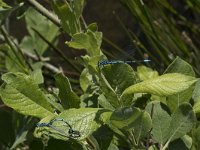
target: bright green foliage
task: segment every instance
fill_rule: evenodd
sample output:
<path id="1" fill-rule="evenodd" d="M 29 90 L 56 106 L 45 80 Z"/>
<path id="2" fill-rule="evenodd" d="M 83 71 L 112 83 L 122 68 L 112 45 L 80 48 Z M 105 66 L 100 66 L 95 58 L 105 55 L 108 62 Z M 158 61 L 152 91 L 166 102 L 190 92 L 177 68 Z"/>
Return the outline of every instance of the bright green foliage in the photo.
<path id="1" fill-rule="evenodd" d="M 46 100 L 47 98 L 44 93 L 40 90 L 38 86 L 30 76 L 20 73 L 7 73 L 2 76 L 2 80 L 6 81 L 4 82 L 6 83 L 1 86 L 1 92 L 0 90 L 1 97 L 4 103 L 9 106 L 15 109 L 21 113 L 25 115 L 29 115 L 34 116 L 41 118 L 48 116 L 53 114 L 53 110 L 50 105 Z"/>
<path id="2" fill-rule="evenodd" d="M 195 85 L 191 86 L 187 89 L 177 94 L 172 95 L 167 97 L 167 102 L 169 107 L 170 105 L 170 110 L 173 111 L 182 103 L 185 102 L 189 102 L 189 100 L 190 100 L 192 96 L 192 92 L 194 91 L 194 86 Z M 178 57 L 168 66 L 168 67 L 165 71 L 165 73 L 180 73 L 186 75 L 192 76 L 195 77 L 195 73 L 190 64 L 189 64 Z"/>
<path id="3" fill-rule="evenodd" d="M 138 66 L 136 72 L 129 64 L 115 64 L 98 67 L 98 61 L 107 59 L 101 50 L 102 38 L 102 32 L 99 32 L 96 22 L 87 26 L 82 16 L 84 0 L 63 1 L 53 0 L 51 2 L 54 11 L 60 20 L 56 23 L 72 38 L 65 42 L 68 46 L 79 51 L 84 49 L 85 53 L 79 60 L 84 67 L 81 75 L 76 72 L 73 74 L 80 75 L 79 81 L 77 85 L 79 75 L 74 81 L 63 74 L 68 72 L 68 70 L 61 71 L 43 58 L 49 47 L 53 49 L 67 62 L 73 66 L 75 61 L 69 61 L 63 52 L 58 49 L 53 41 L 57 41 L 56 37 L 59 33 L 58 28 L 49 20 L 32 8 L 27 9 L 25 13 L 25 19 L 28 31 L 30 35 L 23 38 L 21 44 L 17 45 L 18 43 L 10 37 L 4 28 L 0 28 L 2 35 L 6 42 L 0 46 L 0 58 L 5 58 L 0 61 L 1 65 L 0 69 L 5 69 L 5 73 L 1 76 L 2 82 L 0 90 L 0 97 L 5 105 L 14 109 L 13 115 L 0 111 L 0 119 L 3 120 L 0 124 L 0 143 L 6 149 L 15 149 L 27 143 L 30 149 L 42 149 L 47 150 L 51 149 L 106 150 L 133 149 L 142 150 L 146 149 L 153 150 L 178 149 L 176 148 L 199 150 L 200 125 L 198 120 L 199 118 L 200 107 L 199 82 L 191 65 L 178 57 L 168 66 L 164 74 L 160 75 L 157 71 L 145 66 Z M 166 20 L 166 15 L 161 12 L 164 17 L 165 23 L 156 20 L 158 14 L 150 10 L 140 1 L 128 0 L 124 2 L 138 21 L 151 46 L 155 49 L 165 65 L 170 63 L 169 53 L 174 59 L 177 54 L 178 49 L 182 49 L 183 56 L 190 56 L 187 46 L 180 38 L 174 24 L 168 26 L 171 22 Z M 176 15 L 176 10 L 165 0 L 163 1 L 156 1 L 158 5 Z M 80 132 L 80 137 L 69 137 L 71 129 Z M 158 60 L 150 53 L 148 53 L 154 63 Z M 41 139 L 29 138 L 34 128 L 34 136 Z M 155 27 L 160 24 L 166 26 L 166 28 Z M 83 69 L 74 65 L 75 71 Z M 190 7 L 193 8 L 195 2 L 191 1 Z M 4 8 L 4 3 L 0 2 L 0 7 Z M 54 119 L 61 119 L 60 121 L 50 122 Z M 15 128 L 20 128 L 21 130 L 17 132 Z M 40 126 L 35 127 L 38 121 Z M 31 51 L 31 56 L 26 54 Z M 142 50 L 146 50 L 142 44 Z M 35 119 L 34 117 L 41 119 L 40 121 Z M 30 56 L 30 60 L 25 58 Z M 170 35 L 175 35 L 171 38 L 170 39 Z"/>
<path id="4" fill-rule="evenodd" d="M 137 69 L 137 75 L 139 76 L 140 80 L 144 80 L 142 81 L 149 79 L 154 78 L 158 76 L 158 72 L 153 70 L 152 69 L 145 66 L 138 66 Z"/>
<path id="5" fill-rule="evenodd" d="M 154 101 L 154 102 L 149 103 L 146 108 L 146 109 L 152 116 L 152 131 L 153 139 L 163 145 L 166 141 L 167 139 L 166 135 L 168 134 L 168 130 L 167 130 L 169 127 L 171 119 L 170 117 L 169 110 L 166 105 L 163 104 L 159 102 Z"/>
<path id="6" fill-rule="evenodd" d="M 59 89 L 59 98 L 60 96 L 62 106 L 66 109 L 69 108 L 79 108 L 80 102 L 80 100 L 78 96 L 72 91 L 71 86 L 69 82 L 68 78 L 67 78 L 62 74 L 60 73 L 55 75 L 56 83 L 56 84 Z"/>
<path id="7" fill-rule="evenodd" d="M 79 19 L 82 12 L 83 4 L 84 1 L 82 0 L 81 1 L 75 0 L 75 1 L 70 3 L 66 2 L 64 3 L 60 1 L 56 0 L 53 0 L 52 3 L 53 8 L 55 12 L 59 17 L 60 21 L 61 19 L 62 26 L 66 33 L 70 35 L 71 36 L 75 34 L 76 33 L 80 32 L 81 28 L 80 29 L 80 24 Z"/>
<path id="8" fill-rule="evenodd" d="M 101 87 L 104 95 L 112 106 L 116 108 L 117 108 L 121 105 L 124 106 L 128 106 L 132 103 L 131 102 L 132 97 L 128 98 L 125 100 L 120 102 L 120 100 L 119 100 L 121 95 L 125 89 L 134 84 L 137 82 L 137 78 L 135 73 L 131 67 L 129 65 L 125 64 L 115 64 L 117 65 L 110 66 L 106 66 L 100 71 L 102 71 L 101 76 Z"/>
<path id="9" fill-rule="evenodd" d="M 155 140 L 161 144 L 161 149 L 165 150 L 169 143 L 170 142 L 181 137 L 191 130 L 193 127 L 196 120 L 196 118 L 193 110 L 190 104 L 186 103 L 181 104 L 171 116 L 170 118 L 169 110 L 166 105 L 162 104 L 159 102 L 154 102 L 150 104 L 146 108 L 148 112 L 152 113 L 152 118 L 153 126 L 152 135 Z"/>
<path id="10" fill-rule="evenodd" d="M 175 73 L 171 73 L 169 74 L 165 74 L 156 78 L 150 79 L 139 83 L 131 86 L 124 91 L 122 95 L 122 97 L 134 93 L 147 93 L 154 94 L 160 96 L 167 96 L 172 95 L 176 93 L 180 92 L 188 88 L 192 85 L 197 81 L 196 78 L 189 76 L 188 76 L 181 74 Z"/>
<path id="11" fill-rule="evenodd" d="M 76 49 L 84 49 L 86 50 L 88 55 L 91 56 L 95 56 L 100 55 L 100 48 L 101 44 L 102 34 L 101 32 L 93 32 L 90 30 L 89 30 L 85 33 L 78 33 L 73 35 L 71 41 L 66 43 L 69 45 L 67 46 L 69 46 Z"/>
<path id="12" fill-rule="evenodd" d="M 68 122 L 72 127 L 75 130 L 79 131 L 81 135 L 81 136 L 76 139 L 81 140 L 86 138 L 100 127 L 100 117 L 104 110 L 103 109 L 95 108 L 81 108 L 79 109 L 72 109 L 66 110 L 59 114 L 56 118 L 61 118 Z M 41 132 L 44 134 L 44 132 L 46 133 L 50 132 L 56 134 L 51 134 L 51 136 L 56 138 L 58 139 L 67 140 L 68 131 L 69 127 L 63 125 L 63 122 L 58 122 L 57 124 L 57 128 L 62 130 L 65 131 L 62 136 L 52 129 L 47 127 L 38 127 L 36 131 L 36 136 L 38 137 L 42 135 Z M 45 122 L 49 122 L 51 120 L 45 120 Z M 40 123 L 44 122 L 43 119 Z M 55 126 L 54 123 L 53 125 Z"/>

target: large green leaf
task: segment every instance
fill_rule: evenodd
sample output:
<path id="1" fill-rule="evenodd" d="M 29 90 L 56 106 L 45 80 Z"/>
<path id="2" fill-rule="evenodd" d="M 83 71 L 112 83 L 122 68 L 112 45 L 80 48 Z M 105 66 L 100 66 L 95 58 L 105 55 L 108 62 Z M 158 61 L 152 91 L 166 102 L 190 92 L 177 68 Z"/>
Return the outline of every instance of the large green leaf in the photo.
<path id="1" fill-rule="evenodd" d="M 66 77 L 61 73 L 59 73 L 54 76 L 56 81 L 56 85 L 59 89 L 59 98 L 60 96 L 62 106 L 66 109 L 69 108 L 79 108 L 80 106 L 80 98 L 75 94 L 77 93 L 74 93 L 72 89 L 69 81 L 67 77 Z"/>
<path id="2" fill-rule="evenodd" d="M 35 116 L 41 118 L 45 117 L 49 115 L 53 115 L 53 110 L 50 105 L 47 101 L 47 99 L 44 93 L 40 90 L 38 86 L 33 79 L 29 76 L 22 73 L 7 73 L 1 76 L 5 83 L 1 86 L 0 94 L 2 99 L 5 104 L 19 112 L 25 115 Z"/>
<path id="3" fill-rule="evenodd" d="M 119 99 L 124 90 L 130 86 L 136 83 L 138 78 L 133 70 L 130 65 L 124 64 L 116 64 L 114 65 L 108 65 L 103 67 L 101 71 L 101 77 L 100 79 L 101 83 L 101 88 L 106 98 L 110 103 L 112 105 L 116 108 L 117 107 L 119 107 L 119 105 L 124 106 L 130 106 L 132 101 L 132 94 L 130 97 L 126 97 L 126 99 L 122 99 L 120 102 Z M 112 95 L 114 96 L 111 96 Z"/>
<path id="4" fill-rule="evenodd" d="M 45 37 L 48 41 L 52 42 L 55 38 L 57 35 L 59 28 L 55 25 L 49 20 L 47 20 L 44 16 L 39 13 L 34 9 L 33 8 L 29 8 L 26 12 L 25 14 L 25 18 L 27 25 L 27 29 L 29 32 L 30 36 L 25 36 L 20 44 L 22 48 L 23 49 L 27 50 L 34 54 L 35 54 L 35 50 L 37 51 L 39 55 L 41 55 L 47 50 L 48 46 L 44 40 L 40 38 L 38 34 L 31 28 L 33 28 L 36 30 Z"/>
<path id="5" fill-rule="evenodd" d="M 105 97 L 104 101 L 106 99 L 110 105 L 114 108 L 116 108 L 120 107 L 120 103 L 117 95 L 114 90 L 108 82 L 103 74 L 101 74 L 100 82 L 102 91 Z M 109 104 L 105 104 L 108 105 L 109 105 Z"/>
<path id="6" fill-rule="evenodd" d="M 185 90 L 179 93 L 174 95 L 168 96 L 166 100 L 167 100 L 167 104 L 171 111 L 171 112 L 175 111 L 177 107 L 181 104 L 185 102 L 189 102 L 192 96 L 192 93 L 194 89 L 194 88 L 193 84 L 192 86 Z"/>
<path id="7" fill-rule="evenodd" d="M 144 111 L 141 116 L 137 121 L 135 124 L 136 124 L 134 128 L 134 133 L 135 139 L 137 142 L 138 144 L 140 140 L 141 139 L 146 138 L 150 131 L 152 127 L 152 121 L 150 116 L 149 113 L 148 113 Z"/>
<path id="8" fill-rule="evenodd" d="M 146 110 L 147 111 L 151 114 L 152 118 L 152 137 L 155 141 L 160 143 L 163 146 L 167 139 L 166 140 L 168 133 L 168 129 L 170 124 L 171 118 L 170 116 L 168 107 L 164 104 L 157 101 L 153 101 L 147 105 Z"/>
<path id="9" fill-rule="evenodd" d="M 121 97 L 122 98 L 125 96 L 127 96 L 134 93 L 147 93 L 156 95 L 161 96 L 167 96 L 172 95 L 178 93 L 187 89 L 197 81 L 197 79 L 191 76 L 187 76 L 182 74 L 176 73 L 168 73 L 170 74 L 165 74 L 163 75 L 152 79 L 146 80 L 137 84 L 131 86 L 126 89 L 123 93 Z"/>
<path id="10" fill-rule="evenodd" d="M 167 73 L 180 73 L 185 75 L 192 76 L 194 77 L 195 75 L 195 73 L 191 65 L 185 61 L 178 57 L 176 57 L 176 58 L 167 68 L 164 73 L 166 74 Z"/>
<path id="11" fill-rule="evenodd" d="M 77 109 L 69 109 L 64 111 L 55 118 L 61 118 L 67 122 L 72 126 L 73 130 L 79 131 L 81 136 L 77 138 L 77 140 L 81 140 L 86 138 L 99 128 L 101 124 L 102 120 L 101 115 L 104 114 L 105 110 L 97 108 L 81 108 Z M 64 125 L 62 121 L 60 121 L 56 123 L 56 122 L 52 124 L 54 126 L 55 124 L 57 128 L 63 131 L 63 133 L 58 133 L 58 131 L 56 131 L 50 128 L 46 127 L 38 127 L 35 132 L 35 134 L 37 137 L 41 137 L 43 135 L 48 134 L 48 135 L 58 139 L 64 140 L 68 140 L 67 135 L 68 137 L 68 131 L 69 127 L 65 125 Z M 47 122 L 49 122 L 48 117 L 47 119 L 40 121 L 40 123 Z"/>
<path id="12" fill-rule="evenodd" d="M 113 112 L 113 113 L 110 118 L 111 124 L 120 129 L 129 130 L 133 129 L 135 127 L 138 122 L 137 122 L 140 117 L 141 117 L 142 113 L 138 108 L 132 107 L 125 107 L 117 109 Z"/>
<path id="13" fill-rule="evenodd" d="M 66 42 L 68 46 L 76 49 L 84 49 L 86 50 L 88 55 L 91 56 L 96 56 L 100 55 L 100 48 L 102 40 L 102 33 L 100 32 L 92 32 L 91 30 L 87 30 L 87 32 L 85 33 L 78 33 L 73 35 L 71 41 L 67 42 Z"/>
<path id="14" fill-rule="evenodd" d="M 167 139 L 168 139 L 163 149 L 167 147 L 170 142 L 183 136 L 192 129 L 196 120 L 196 118 L 193 110 L 191 105 L 188 103 L 185 103 L 181 104 L 173 114 L 172 113 L 170 125 L 168 129 L 168 134 Z"/>
<path id="15" fill-rule="evenodd" d="M 76 33 L 79 33 L 81 30 L 79 19 L 81 11 L 82 11 L 82 7 L 83 1 L 81 0 L 79 4 L 75 0 L 75 7 L 70 5 L 67 1 L 64 2 L 56 0 L 53 0 L 52 2 L 53 8 L 55 12 L 58 16 L 61 21 L 62 26 L 65 32 L 72 36 Z"/>
<path id="16" fill-rule="evenodd" d="M 165 72 L 166 73 L 180 73 L 186 75 L 195 77 L 195 73 L 191 65 L 186 62 L 180 58 L 178 56 L 168 67 Z M 192 86 L 187 89 L 177 94 L 173 95 L 167 97 L 167 103 L 172 112 L 182 103 L 185 102 L 189 102 L 190 98 L 191 100 L 193 89 L 194 91 L 194 86 Z"/>

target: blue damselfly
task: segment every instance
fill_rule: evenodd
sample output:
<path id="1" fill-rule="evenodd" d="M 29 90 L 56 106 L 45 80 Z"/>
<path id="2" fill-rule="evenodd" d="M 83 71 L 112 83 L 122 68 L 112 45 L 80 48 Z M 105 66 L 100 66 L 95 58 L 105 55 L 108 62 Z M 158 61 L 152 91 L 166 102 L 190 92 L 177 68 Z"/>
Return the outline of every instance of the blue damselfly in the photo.
<path id="1" fill-rule="evenodd" d="M 63 119 L 61 118 L 57 118 L 50 121 L 51 122 L 43 123 L 39 123 L 35 126 L 40 127 L 48 127 L 54 130 L 66 135 L 68 138 L 72 138 L 73 139 L 77 138 L 81 136 L 79 131 L 73 130 L 72 126 L 67 122 Z M 65 123 L 63 124 L 68 126 L 68 129 L 69 127 L 67 134 L 64 130 L 57 128 L 59 127 L 57 127 L 52 124 L 59 121 Z"/>
<path id="2" fill-rule="evenodd" d="M 126 61 L 118 60 L 114 60 L 108 61 L 110 60 L 104 60 L 98 61 L 98 67 L 101 68 L 105 66 L 105 65 L 114 64 L 120 64 L 124 63 L 129 64 L 134 63 L 149 62 L 152 60 L 146 59 L 142 60 L 132 60 L 128 61 L 130 60 Z"/>

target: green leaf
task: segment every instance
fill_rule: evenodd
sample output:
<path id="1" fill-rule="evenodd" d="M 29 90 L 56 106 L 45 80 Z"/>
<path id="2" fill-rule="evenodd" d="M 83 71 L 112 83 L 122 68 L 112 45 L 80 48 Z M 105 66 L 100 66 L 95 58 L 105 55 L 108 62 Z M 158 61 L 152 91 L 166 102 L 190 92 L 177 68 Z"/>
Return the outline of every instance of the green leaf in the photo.
<path id="1" fill-rule="evenodd" d="M 6 83 L 2 85 L 0 92 L 1 97 L 4 103 L 10 107 L 23 114 L 37 117 L 41 118 L 45 117 L 49 115 L 53 115 L 53 110 L 50 105 L 47 101 L 45 94 L 40 90 L 37 84 L 31 77 L 22 73 L 7 73 L 3 75 L 2 74 L 2 79 Z"/>
<path id="2" fill-rule="evenodd" d="M 106 98 L 102 93 L 98 98 L 98 101 L 99 105 L 100 105 L 104 108 L 109 110 L 113 110 L 114 112 L 115 109 Z"/>
<path id="3" fill-rule="evenodd" d="M 100 79 L 101 83 L 101 88 L 106 98 L 110 103 L 110 104 L 116 108 L 120 106 L 118 105 L 125 106 L 130 106 L 132 102 L 132 94 L 130 97 L 126 97 L 126 99 L 121 99 L 121 101 L 119 101 L 119 99 L 124 90 L 137 82 L 137 77 L 130 65 L 124 64 L 117 64 L 113 65 L 108 65 L 103 67 L 101 71 L 101 77 Z"/>
<path id="4" fill-rule="evenodd" d="M 89 30 L 90 30 L 94 32 L 98 31 L 98 27 L 96 23 L 92 23 L 88 25 L 87 28 Z"/>
<path id="5" fill-rule="evenodd" d="M 56 37 L 59 30 L 60 29 L 49 20 L 42 15 L 34 9 L 33 8 L 29 8 L 26 12 L 25 14 L 25 18 L 27 26 L 27 29 L 30 35 L 31 36 L 25 36 L 22 41 L 20 45 L 22 49 L 24 49 L 34 54 L 35 54 L 35 50 L 37 51 L 39 55 L 41 55 L 47 50 L 48 46 L 46 42 L 42 39 L 40 38 L 38 34 L 33 31 L 33 27 L 36 30 L 46 38 L 48 42 L 49 41 L 52 42 Z"/>
<path id="6" fill-rule="evenodd" d="M 12 7 L 7 4 L 2 0 L 0 0 L 0 11 L 6 10 L 11 8 Z"/>
<path id="7" fill-rule="evenodd" d="M 121 99 L 125 96 L 135 93 L 147 93 L 156 95 L 161 96 L 167 96 L 172 95 L 178 93 L 187 89 L 197 81 L 197 79 L 193 77 L 177 73 L 168 73 L 170 74 L 165 74 L 163 75 L 152 79 L 146 80 L 137 84 L 131 86 L 126 89 L 123 93 L 121 97 Z"/>
<path id="8" fill-rule="evenodd" d="M 141 81 L 142 80 L 143 81 L 149 79 L 154 78 L 158 76 L 158 72 L 151 69 L 151 68 L 144 66 L 138 66 L 137 69 L 137 74 Z"/>
<path id="9" fill-rule="evenodd" d="M 180 73 L 186 75 L 195 77 L 195 73 L 191 65 L 189 64 L 185 61 L 178 57 L 176 57 L 176 58 L 168 67 L 165 72 L 166 73 Z M 189 102 L 190 98 L 191 100 L 193 89 L 194 91 L 194 86 L 192 86 L 187 89 L 177 94 L 173 95 L 167 97 L 167 104 L 171 110 L 173 112 L 181 103 L 185 102 Z"/>
<path id="10" fill-rule="evenodd" d="M 111 116 L 110 121 L 114 126 L 120 129 L 126 130 L 130 130 L 134 128 L 135 127 L 137 123 L 137 119 L 139 119 L 140 118 L 142 114 L 140 110 L 138 108 L 132 107 L 125 107 L 117 109 L 116 109 Z"/>
<path id="11" fill-rule="evenodd" d="M 168 96 L 166 100 L 167 102 L 168 107 L 170 108 L 171 112 L 174 112 L 179 105 L 185 102 L 189 102 L 191 99 L 194 88 L 194 86 L 192 86 L 187 89 L 179 93 L 174 95 Z"/>
<path id="12" fill-rule="evenodd" d="M 77 94 L 73 92 L 68 78 L 63 75 L 62 73 L 59 73 L 54 76 L 54 77 L 56 81 L 56 85 L 59 89 L 59 96 L 61 100 L 61 103 L 64 108 L 64 109 L 73 108 L 79 108 L 80 106 L 80 98 L 76 95 Z"/>
<path id="13" fill-rule="evenodd" d="M 183 136 L 192 129 L 196 120 L 196 118 L 191 105 L 188 103 L 182 103 L 172 115 L 170 125 L 168 129 L 168 140 L 164 147 L 167 147 L 169 143 L 170 142 Z"/>
<path id="14" fill-rule="evenodd" d="M 134 123 L 136 124 L 134 128 L 134 135 L 136 139 L 137 143 L 139 143 L 140 139 L 147 137 L 147 136 L 149 133 L 152 127 L 152 122 L 151 117 L 148 113 L 144 111 L 139 119 L 136 119 L 138 120 Z"/>
<path id="15" fill-rule="evenodd" d="M 119 99 L 118 99 L 117 95 L 114 90 L 105 78 L 105 77 L 102 73 L 101 75 L 100 82 L 102 91 L 105 97 L 109 104 L 106 104 L 108 105 L 110 104 L 113 108 L 117 108 L 120 107 Z M 104 103 L 105 105 L 105 102 Z"/>
<path id="16" fill-rule="evenodd" d="M 80 84 L 81 88 L 85 93 L 88 87 L 92 81 L 92 75 L 90 74 L 89 73 L 87 69 L 86 68 L 84 69 L 83 70 L 80 76 L 80 77 L 79 81 L 80 79 Z"/>
<path id="17" fill-rule="evenodd" d="M 68 46 L 76 49 L 84 49 L 86 50 L 88 55 L 91 56 L 96 56 L 100 55 L 100 48 L 102 40 L 102 33 L 100 32 L 93 32 L 89 30 L 85 33 L 78 33 L 73 35 L 71 41 L 65 43 L 68 45 Z"/>
<path id="18" fill-rule="evenodd" d="M 70 109 L 66 110 L 59 114 L 56 118 L 61 118 L 63 119 L 71 125 L 73 129 L 80 132 L 81 136 L 76 139 L 78 140 L 82 140 L 86 138 L 99 128 L 101 124 L 100 125 L 101 121 L 100 119 L 101 115 L 105 112 L 105 110 L 97 108 L 81 108 L 77 109 Z M 64 133 L 58 133 L 58 131 L 56 131 L 50 128 L 46 127 L 37 127 L 36 132 L 35 130 L 35 134 L 38 138 L 39 137 L 43 135 L 46 134 L 52 137 L 63 140 L 68 140 L 67 135 L 68 137 L 68 131 L 69 127 L 65 125 L 64 127 L 63 122 L 59 121 L 61 122 L 57 122 L 57 126 L 57 128 L 64 131 Z M 49 122 L 48 117 L 47 119 L 40 121 L 40 123 L 45 122 Z M 55 125 L 56 125 L 56 124 L 52 124 Z"/>
<path id="19" fill-rule="evenodd" d="M 194 102 L 194 104 L 193 108 L 195 112 L 196 113 L 200 113 L 200 80 L 198 80 L 195 87 L 192 98 L 193 98 Z"/>
<path id="20" fill-rule="evenodd" d="M 199 139 L 200 135 L 200 127 L 198 124 L 197 128 L 194 128 L 192 134 L 193 132 L 192 136 L 193 140 L 193 145 L 194 145 L 198 148 L 196 149 L 200 148 L 200 137 Z"/>
<path id="21" fill-rule="evenodd" d="M 54 110 L 56 110 L 60 112 L 64 111 L 64 109 L 62 105 L 60 103 L 58 96 L 54 93 L 50 94 L 46 94 L 47 100 L 49 104 L 51 104 L 52 107 L 56 109 Z"/>
<path id="22" fill-rule="evenodd" d="M 154 101 L 150 103 L 146 106 L 146 111 L 150 114 L 152 115 L 152 137 L 155 141 L 160 143 L 162 147 L 165 142 L 166 142 L 168 133 L 168 130 L 167 130 L 170 124 L 171 118 L 169 114 L 169 110 L 167 106 L 166 105 L 162 103 L 157 101 Z"/>
<path id="23" fill-rule="evenodd" d="M 84 5 L 84 0 L 75 0 L 72 2 L 72 6 L 70 7 L 74 8 L 74 10 L 77 20 L 81 17 Z"/>
<path id="24" fill-rule="evenodd" d="M 39 67 L 39 69 L 36 69 L 31 72 L 31 78 L 36 82 L 34 83 L 41 84 L 45 81 L 44 80 L 42 73 L 42 71 Z"/>
<path id="25" fill-rule="evenodd" d="M 195 77 L 195 73 L 191 65 L 185 61 L 178 57 L 176 57 L 176 58 L 167 68 L 164 73 L 166 74 L 167 73 L 180 73 L 186 75 Z"/>
<path id="26" fill-rule="evenodd" d="M 28 130 L 23 131 L 20 135 L 17 136 L 15 141 L 10 149 L 12 149 L 10 150 L 14 149 L 20 144 L 26 141 L 28 139 L 26 139 L 28 132 Z"/>
<path id="27" fill-rule="evenodd" d="M 80 24 L 79 20 L 80 14 L 82 11 L 82 6 L 83 1 L 81 0 L 81 4 L 80 2 L 78 5 L 77 0 L 76 0 L 74 4 L 75 4 L 75 7 L 70 5 L 67 1 L 64 2 L 56 0 L 53 0 L 52 3 L 53 8 L 55 12 L 58 16 L 61 21 L 62 26 L 65 32 L 71 36 L 72 36 L 76 33 L 79 33 L 81 30 Z"/>

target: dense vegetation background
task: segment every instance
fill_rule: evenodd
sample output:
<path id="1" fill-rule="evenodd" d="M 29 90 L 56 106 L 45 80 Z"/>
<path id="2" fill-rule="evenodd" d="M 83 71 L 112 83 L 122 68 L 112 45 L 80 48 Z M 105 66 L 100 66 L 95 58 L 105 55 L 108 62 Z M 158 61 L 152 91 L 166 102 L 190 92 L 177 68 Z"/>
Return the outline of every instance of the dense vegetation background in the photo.
<path id="1" fill-rule="evenodd" d="M 200 74 L 200 53 L 199 49 L 200 43 L 199 39 L 200 35 L 200 2 L 196 0 L 173 1 L 169 0 L 121 0 L 117 1 L 111 0 L 107 1 L 89 0 L 51 0 L 40 1 L 32 0 L 0 0 L 0 73 L 1 77 L 0 100 L 0 149 L 30 149 L 35 150 L 46 149 L 96 149 L 122 150 L 131 149 L 171 149 L 189 149 L 198 150 L 200 131 L 199 125 L 200 99 L 198 78 Z M 109 60 L 131 60 L 137 62 L 129 65 L 122 63 L 108 65 Z M 150 62 L 136 61 L 150 59 Z M 75 132 L 71 134 L 70 130 L 77 131 L 80 135 Z"/>

